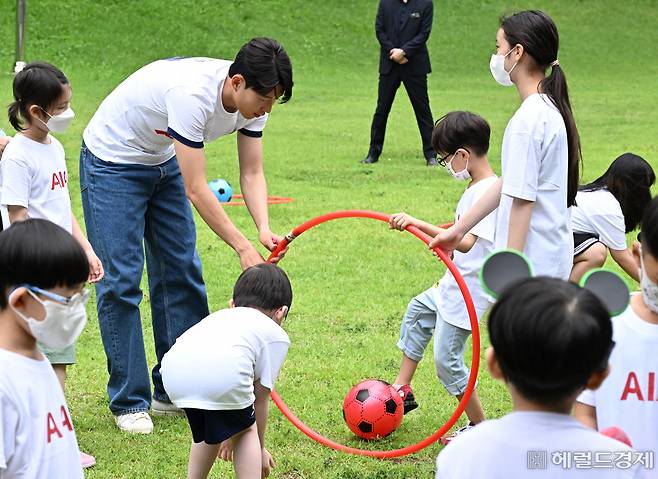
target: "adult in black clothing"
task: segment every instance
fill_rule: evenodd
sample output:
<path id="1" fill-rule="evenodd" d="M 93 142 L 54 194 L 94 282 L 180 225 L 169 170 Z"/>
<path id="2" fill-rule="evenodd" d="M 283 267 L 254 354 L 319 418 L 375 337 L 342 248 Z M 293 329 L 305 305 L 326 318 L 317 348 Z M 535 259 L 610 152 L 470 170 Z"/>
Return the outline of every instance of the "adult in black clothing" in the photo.
<path id="1" fill-rule="evenodd" d="M 382 151 L 388 116 L 397 90 L 402 82 L 412 103 L 422 140 L 423 152 L 428 166 L 436 166 L 435 153 L 431 144 L 431 137 L 433 122 L 427 90 L 427 75 L 431 70 L 429 56 L 426 44 L 430 34 L 433 17 L 433 0 L 380 0 L 375 26 L 377 38 L 381 46 L 380 55 L 378 98 L 376 110 L 372 121 L 370 146 L 367 157 L 361 163 L 376 163 Z"/>

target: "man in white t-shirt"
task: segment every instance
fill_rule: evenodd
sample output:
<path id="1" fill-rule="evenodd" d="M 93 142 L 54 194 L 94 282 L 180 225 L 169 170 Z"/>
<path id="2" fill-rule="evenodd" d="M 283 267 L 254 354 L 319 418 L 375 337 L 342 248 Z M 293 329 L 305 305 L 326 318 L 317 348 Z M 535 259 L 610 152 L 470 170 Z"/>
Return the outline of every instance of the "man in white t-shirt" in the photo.
<path id="1" fill-rule="evenodd" d="M 438 285 L 425 291 L 410 301 L 401 324 L 398 346 L 403 353 L 400 371 L 393 384 L 403 397 L 405 414 L 416 408 L 417 404 L 410 385 L 414 374 L 428 344 L 434 333 L 434 357 L 437 376 L 448 392 L 460 401 L 466 389 L 470 372 L 464 361 L 465 345 L 471 333 L 471 323 L 460 288 L 451 272 L 446 271 Z M 471 112 L 453 111 L 438 120 L 432 135 L 433 148 L 444 158 L 439 158 L 438 163 L 446 168 L 456 180 L 471 180 L 458 203 L 455 215 L 455 222 L 498 180 L 487 158 L 490 138 L 490 125 L 481 117 Z M 496 214 L 495 210 L 471 229 L 454 252 L 453 262 L 461 274 L 472 297 L 478 321 L 490 305 L 490 298 L 479 283 L 478 274 L 484 260 L 493 251 L 496 222 Z M 442 439 L 445 444 L 465 430 L 484 420 L 484 415 L 477 392 L 473 391 L 465 410 L 470 424 Z M 402 230 L 411 224 L 428 235 L 434 236 L 442 229 L 403 213 L 391 217 L 391 227 Z"/>
<path id="2" fill-rule="evenodd" d="M 622 428 L 638 452 L 658 453 L 658 357 L 655 353 L 658 349 L 658 197 L 652 201 L 646 212 L 642 224 L 642 251 L 634 251 L 641 266 L 641 281 L 642 293 L 632 294 L 629 306 L 623 314 L 613 319 L 613 335 L 616 345 L 610 359 L 611 368 L 609 376 L 597 391 L 585 391 L 579 396 L 574 413 L 583 423 L 599 430 L 615 427 Z"/>
<path id="3" fill-rule="evenodd" d="M 608 359 L 613 343 L 609 312 L 596 295 L 572 283 L 549 277 L 521 278 L 506 287 L 491 311 L 488 320 L 489 337 L 492 345 L 485 353 L 487 368 L 494 378 L 504 381 L 511 395 L 513 412 L 499 419 L 486 421 L 460 435 L 439 453 L 436 463 L 436 479 L 523 479 L 534 477 L 555 479 L 572 478 L 642 478 L 650 465 L 637 463 L 638 454 L 622 443 L 583 426 L 569 414 L 578 395 L 586 388 L 597 389 L 608 373 Z"/>
<path id="4" fill-rule="evenodd" d="M 80 160 L 80 179 L 84 212 L 90 241 L 105 265 L 106 277 L 96 286 L 100 329 L 108 362 L 110 408 L 120 429 L 128 432 L 151 433 L 154 426 L 147 412 L 150 406 L 154 414 L 181 413 L 172 404 L 162 384 L 159 363 L 177 337 L 208 314 L 207 298 L 196 247 L 196 229 L 188 198 L 211 229 L 238 253 L 242 269 L 263 261 L 262 256 L 230 220 L 209 187 L 205 172 L 205 143 L 236 132 L 242 191 L 249 211 L 258 229 L 260 242 L 271 251 L 281 239 L 270 230 L 267 203 L 267 188 L 263 170 L 262 131 L 274 103 L 287 101 L 292 95 L 292 65 L 283 47 L 273 39 L 255 38 L 241 48 L 234 62 L 205 58 L 174 58 L 153 62 L 131 75 L 104 100 L 85 130 Z M 157 362 L 152 372 L 153 402 L 143 343 L 139 307 L 142 297 L 140 286 L 145 252 Z"/>
<path id="5" fill-rule="evenodd" d="M 267 477 L 273 464 L 272 457 L 265 447 L 265 435 L 270 394 L 287 353 L 290 342 L 288 336 L 280 325 L 288 313 L 292 300 L 292 289 L 286 274 L 274 264 L 265 263 L 247 268 L 236 281 L 230 308 L 213 313 L 181 335 L 162 360 L 162 375 L 166 390 L 174 404 L 185 411 L 192 431 L 193 439 L 188 467 L 188 479 L 206 478 L 220 450 L 220 444 L 224 443 L 222 457 L 229 460 L 232 456 L 237 477 Z"/>
<path id="6" fill-rule="evenodd" d="M 82 248 L 70 234 L 60 227 L 44 219 L 29 219 L 17 223 L 0 233 L 0 478 L 25 479 L 82 479 L 83 475 L 75 432 L 62 388 L 50 363 L 39 350 L 37 342 L 48 348 L 61 349 L 73 344 L 87 322 L 85 306 L 88 295 L 83 288 L 89 274 L 89 264 Z"/>

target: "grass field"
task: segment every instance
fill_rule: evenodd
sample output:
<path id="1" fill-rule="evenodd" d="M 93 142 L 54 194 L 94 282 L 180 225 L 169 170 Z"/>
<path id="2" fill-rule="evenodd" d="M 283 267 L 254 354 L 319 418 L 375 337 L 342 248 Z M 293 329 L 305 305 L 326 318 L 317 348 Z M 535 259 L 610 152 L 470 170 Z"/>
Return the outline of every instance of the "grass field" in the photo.
<path id="1" fill-rule="evenodd" d="M 27 60 L 47 60 L 61 67 L 72 81 L 76 119 L 70 131 L 60 136 L 67 153 L 71 195 L 77 215 L 82 220 L 77 170 L 81 132 L 102 99 L 127 75 L 153 59 L 180 55 L 231 58 L 249 38 L 263 34 L 281 40 L 293 60 L 296 85 L 291 103 L 275 107 L 264 136 L 269 194 L 294 197 L 295 203 L 270 207 L 272 230 L 283 233 L 311 217 L 339 209 L 371 209 L 390 213 L 403 210 L 429 221 L 449 221 L 463 187 L 440 168 L 426 169 L 414 117 L 404 90 L 400 91 L 391 114 L 384 154 L 378 164 L 366 167 L 358 163 L 368 149 L 370 123 L 376 100 L 378 49 L 373 29 L 377 1 L 235 0 L 227 3 L 208 0 L 158 1 L 28 0 Z M 277 387 L 292 409 L 313 428 L 335 440 L 359 447 L 392 449 L 416 442 L 437 429 L 452 414 L 455 404 L 436 380 L 431 359 L 421 363 L 414 386 L 421 405 L 392 436 L 373 445 L 356 440 L 343 424 L 340 411 L 343 396 L 354 383 L 369 376 L 393 380 L 401 357 L 395 346 L 401 316 L 409 299 L 438 279 L 444 269 L 412 235 L 388 231 L 385 224 L 366 220 L 344 220 L 320 226 L 296 241 L 282 264 L 293 282 L 295 301 L 285 326 L 293 343 Z M 516 90 L 497 86 L 487 69 L 501 13 L 540 7 L 554 17 L 561 35 L 560 62 L 566 73 L 583 148 L 585 181 L 598 176 L 617 155 L 631 150 L 658 167 L 656 88 L 658 73 L 658 4 L 654 1 L 479 1 L 435 1 L 434 29 L 429 44 L 433 72 L 429 78 L 431 104 L 435 118 L 454 109 L 473 110 L 488 119 L 492 127 L 490 158 L 497 171 L 504 127 L 518 105 Z M 90 321 L 79 342 L 78 365 L 71 369 L 67 395 L 81 448 L 95 455 L 99 465 L 85 473 L 87 478 L 184 478 L 190 437 L 184 418 L 156 418 L 153 436 L 127 436 L 117 431 L 107 405 L 105 360 L 94 307 L 89 306 Z M 267 437 L 268 447 L 278 465 L 272 474 L 276 478 L 432 478 L 438 444 L 410 457 L 387 461 L 350 456 L 326 449 L 300 434 L 273 406 Z M 225 307 L 240 266 L 234 253 L 197 217 L 198 235 L 211 311 Z M 11 101 L 15 6 L 8 0 L 0 18 L 0 38 L 6 39 L 0 53 L 0 105 Z M 229 136 L 207 146 L 208 178 L 223 177 L 237 185 L 238 173 L 235 140 Z M 505 388 L 480 369 L 479 390 L 487 416 L 500 417 L 512 407 Z M 257 242 L 255 229 L 245 207 L 231 207 L 228 214 L 243 232 Z M 148 293 L 142 308 L 150 365 L 154 362 Z M 229 464 L 216 464 L 211 477 L 231 476 Z M 1 117 L 0 126 L 9 132 L 8 119 Z"/>

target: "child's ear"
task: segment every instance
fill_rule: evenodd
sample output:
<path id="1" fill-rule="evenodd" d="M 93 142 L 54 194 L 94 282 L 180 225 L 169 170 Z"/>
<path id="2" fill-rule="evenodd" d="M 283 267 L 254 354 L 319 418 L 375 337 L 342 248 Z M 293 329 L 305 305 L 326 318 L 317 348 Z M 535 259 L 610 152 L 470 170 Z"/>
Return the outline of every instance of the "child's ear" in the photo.
<path id="1" fill-rule="evenodd" d="M 231 298 L 228 302 L 229 309 L 230 308 L 234 308 L 235 306 L 235 304 L 233 298 Z"/>
<path id="2" fill-rule="evenodd" d="M 280 325 L 281 323 L 288 313 L 289 307 L 284 305 L 279 308 L 275 313 L 276 322 Z"/>
<path id="3" fill-rule="evenodd" d="M 27 293 L 27 289 L 23 287 L 18 287 L 8 295 L 8 305 L 15 309 L 20 309 L 24 308 L 25 304 L 25 296 Z"/>
<path id="4" fill-rule="evenodd" d="M 586 389 L 595 390 L 599 388 L 608 375 L 610 371 L 610 366 L 608 365 L 605 370 L 595 372 L 591 375 L 586 384 Z"/>
<path id="5" fill-rule="evenodd" d="M 485 361 L 489 372 L 493 378 L 498 380 L 505 381 L 504 375 L 497 360 L 493 347 L 489 347 L 485 352 Z"/>

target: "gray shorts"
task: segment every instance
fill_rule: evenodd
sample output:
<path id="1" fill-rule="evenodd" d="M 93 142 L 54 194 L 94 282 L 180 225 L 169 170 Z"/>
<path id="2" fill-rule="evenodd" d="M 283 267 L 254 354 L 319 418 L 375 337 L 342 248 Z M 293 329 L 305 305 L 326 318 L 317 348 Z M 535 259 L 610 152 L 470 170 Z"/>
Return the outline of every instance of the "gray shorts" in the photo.
<path id="1" fill-rule="evenodd" d="M 47 348 L 38 342 L 38 347 L 43 354 L 44 354 L 51 364 L 55 365 L 60 364 L 68 365 L 76 363 L 76 343 L 66 348 L 57 350 Z"/>
<path id="2" fill-rule="evenodd" d="M 434 334 L 434 359 L 437 376 L 449 393 L 456 396 L 464 393 L 468 382 L 469 370 L 465 364 L 463 356 L 467 339 L 471 335 L 471 331 L 460 328 L 444 321 L 439 312 L 434 297 L 434 288 L 430 288 L 411 300 L 402 321 L 398 346 L 406 356 L 415 361 L 420 361 L 428 344 Z"/>

